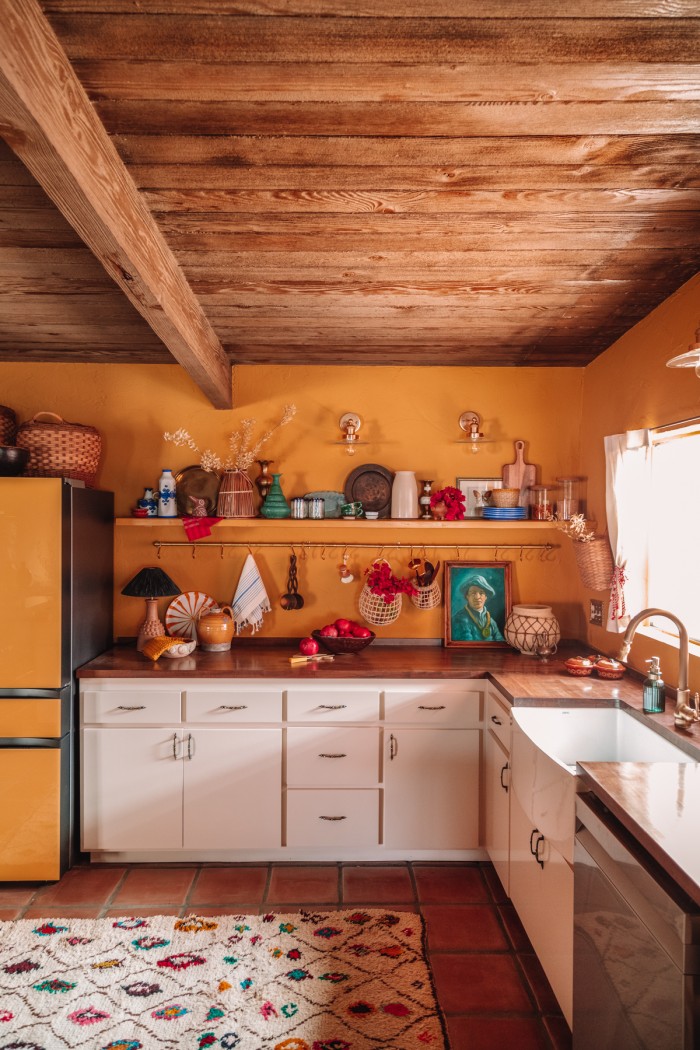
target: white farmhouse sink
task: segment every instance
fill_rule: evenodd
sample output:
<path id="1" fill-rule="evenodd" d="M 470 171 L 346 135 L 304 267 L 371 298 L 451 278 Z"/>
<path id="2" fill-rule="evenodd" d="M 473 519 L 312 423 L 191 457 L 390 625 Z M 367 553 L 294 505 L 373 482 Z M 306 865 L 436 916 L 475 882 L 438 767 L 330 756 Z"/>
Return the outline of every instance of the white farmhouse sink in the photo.
<path id="1" fill-rule="evenodd" d="M 575 825 L 574 808 L 577 788 L 576 763 L 582 761 L 601 762 L 669 762 L 692 763 L 694 758 L 629 713 L 617 708 L 513 707 L 512 790 L 533 824 L 568 861 L 572 864 Z"/>

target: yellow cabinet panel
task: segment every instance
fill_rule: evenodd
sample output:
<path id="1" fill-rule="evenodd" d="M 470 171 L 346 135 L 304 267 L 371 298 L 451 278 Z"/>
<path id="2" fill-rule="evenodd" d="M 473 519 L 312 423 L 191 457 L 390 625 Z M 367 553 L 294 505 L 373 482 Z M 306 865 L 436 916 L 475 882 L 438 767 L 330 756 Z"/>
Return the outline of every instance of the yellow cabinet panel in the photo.
<path id="1" fill-rule="evenodd" d="M 60 878 L 60 765 L 61 753 L 59 749 L 18 748 L 14 749 L 0 749 L 0 804 L 3 815 L 3 832 L 0 847 L 0 881 L 55 880 Z"/>

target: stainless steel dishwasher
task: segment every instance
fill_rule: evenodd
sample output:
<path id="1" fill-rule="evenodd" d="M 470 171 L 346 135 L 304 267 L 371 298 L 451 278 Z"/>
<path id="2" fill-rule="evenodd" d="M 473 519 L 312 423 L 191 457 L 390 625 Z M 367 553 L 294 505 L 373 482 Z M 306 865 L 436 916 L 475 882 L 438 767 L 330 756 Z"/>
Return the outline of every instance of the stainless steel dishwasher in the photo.
<path id="1" fill-rule="evenodd" d="M 574 963 L 573 1050 L 695 1050 L 700 1046 L 700 910 L 593 794 L 576 797 L 577 830 L 574 860 Z"/>

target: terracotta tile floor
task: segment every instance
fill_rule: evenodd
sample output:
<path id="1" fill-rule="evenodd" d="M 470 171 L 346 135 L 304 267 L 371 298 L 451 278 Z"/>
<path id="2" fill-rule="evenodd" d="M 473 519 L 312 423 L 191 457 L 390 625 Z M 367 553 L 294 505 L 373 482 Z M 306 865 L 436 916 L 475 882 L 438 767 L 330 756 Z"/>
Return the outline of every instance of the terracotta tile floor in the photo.
<path id="1" fill-rule="evenodd" d="M 520 923 L 491 866 L 485 863 L 307 864 L 254 864 L 232 865 L 144 865 L 75 867 L 58 882 L 47 885 L 0 884 L 0 919 L 169 914 L 173 915 L 254 912 L 302 906 L 319 910 L 357 905 L 420 911 L 426 922 L 428 952 L 439 1002 L 446 1020 L 451 1050 L 571 1050 L 571 1037 L 545 976 Z"/>

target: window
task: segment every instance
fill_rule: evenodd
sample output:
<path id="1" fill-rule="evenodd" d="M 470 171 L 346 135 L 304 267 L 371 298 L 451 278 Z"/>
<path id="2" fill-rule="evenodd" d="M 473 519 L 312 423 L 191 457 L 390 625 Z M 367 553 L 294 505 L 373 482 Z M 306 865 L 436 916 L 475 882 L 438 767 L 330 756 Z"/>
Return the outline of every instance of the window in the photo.
<path id="1" fill-rule="evenodd" d="M 675 613 L 686 626 L 692 640 L 700 643 L 700 419 L 690 424 L 661 428 L 652 432 L 651 475 L 648 503 L 648 547 L 647 590 L 648 606 L 661 608 Z M 657 630 L 668 633 L 676 633 L 672 624 L 663 617 L 652 623 Z"/>

